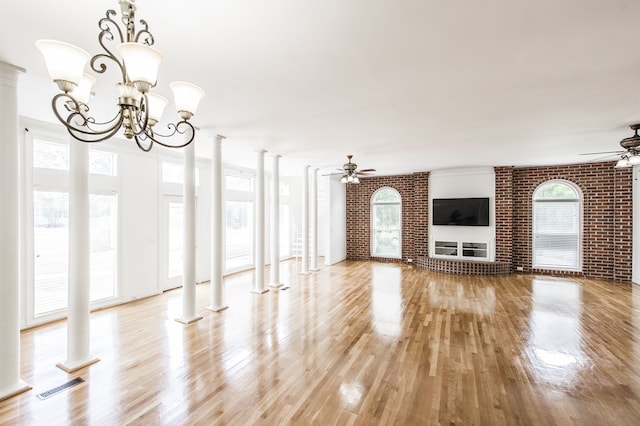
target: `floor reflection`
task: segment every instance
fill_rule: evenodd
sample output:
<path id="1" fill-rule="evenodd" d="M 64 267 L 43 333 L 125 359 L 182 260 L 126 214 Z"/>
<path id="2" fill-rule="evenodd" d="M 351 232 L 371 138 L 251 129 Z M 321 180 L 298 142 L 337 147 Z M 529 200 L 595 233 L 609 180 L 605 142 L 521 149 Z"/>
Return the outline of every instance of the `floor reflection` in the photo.
<path id="1" fill-rule="evenodd" d="M 454 309 L 459 312 L 462 312 L 481 315 L 495 313 L 496 296 L 494 287 L 490 286 L 471 285 L 468 283 L 455 282 L 451 281 L 445 285 L 440 281 L 434 280 L 429 282 L 428 287 L 429 300 L 432 307 L 444 309 Z"/>
<path id="2" fill-rule="evenodd" d="M 400 336 L 402 324 L 402 287 L 401 282 L 402 276 L 402 272 L 401 268 L 395 266 L 382 264 L 374 266 L 372 272 L 372 302 L 374 322 L 374 328 L 376 332 L 385 336 L 396 337 Z"/>
<path id="3" fill-rule="evenodd" d="M 536 279 L 532 281 L 532 310 L 529 323 L 531 334 L 528 351 L 535 375 L 542 381 L 555 384 L 569 383 L 584 364 L 585 356 L 582 350 L 580 315 L 581 305 L 581 287 L 576 283 L 567 281 Z"/>

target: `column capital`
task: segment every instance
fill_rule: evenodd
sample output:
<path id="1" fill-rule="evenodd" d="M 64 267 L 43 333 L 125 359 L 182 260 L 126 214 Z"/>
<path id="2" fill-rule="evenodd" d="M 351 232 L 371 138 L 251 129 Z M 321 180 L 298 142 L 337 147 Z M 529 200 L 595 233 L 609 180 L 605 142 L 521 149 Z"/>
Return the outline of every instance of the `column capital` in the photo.
<path id="1" fill-rule="evenodd" d="M 283 156 L 279 154 L 271 154 L 270 157 L 275 158 L 280 158 Z"/>
<path id="2" fill-rule="evenodd" d="M 11 64 L 0 60 L 0 84 L 8 86 L 16 86 L 17 82 L 18 74 L 26 73 L 26 69 Z"/>
<path id="3" fill-rule="evenodd" d="M 0 71 L 5 72 L 10 71 L 14 73 L 26 73 L 26 69 L 9 63 L 4 61 L 0 60 Z"/>

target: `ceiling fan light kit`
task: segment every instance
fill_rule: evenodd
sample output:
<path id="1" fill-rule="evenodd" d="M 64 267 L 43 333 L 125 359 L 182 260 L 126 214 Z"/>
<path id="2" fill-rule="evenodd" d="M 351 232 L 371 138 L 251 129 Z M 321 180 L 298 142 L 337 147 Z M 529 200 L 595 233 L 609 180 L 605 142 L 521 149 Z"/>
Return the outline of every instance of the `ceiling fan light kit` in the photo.
<path id="1" fill-rule="evenodd" d="M 184 82 L 174 82 L 170 84 L 174 97 L 177 112 L 181 121 L 167 125 L 168 133 L 163 135 L 156 132 L 153 127 L 160 121 L 164 107 L 169 103 L 165 98 L 149 91 L 156 86 L 158 70 L 163 55 L 153 47 L 154 39 L 145 20 L 139 20 L 142 29 L 135 31 L 135 0 L 119 0 L 121 8 L 121 18 L 123 29 L 114 19 L 116 10 L 107 10 L 106 16 L 98 21 L 99 32 L 98 41 L 104 52 L 91 57 L 86 51 L 71 44 L 53 40 L 38 40 L 35 44 L 44 57 L 49 74 L 62 93 L 55 95 L 52 100 L 52 108 L 56 117 L 75 139 L 85 142 L 99 142 L 109 139 L 122 129 L 126 139 L 134 139 L 139 148 L 146 152 L 156 143 L 169 148 L 181 148 L 192 142 L 195 136 L 195 129 L 189 120 L 195 113 L 204 92 L 198 86 Z M 118 111 L 114 117 L 104 122 L 97 121 L 90 113 L 89 100 L 92 94 L 91 89 L 96 80 L 92 75 L 83 72 L 88 62 L 94 73 L 102 74 L 106 71 L 108 62 L 120 71 L 121 81 L 116 83 L 118 91 L 117 105 Z M 177 134 L 185 135 L 176 143 L 168 142 Z M 110 43 L 118 43 L 114 48 L 108 47 Z"/>
<path id="2" fill-rule="evenodd" d="M 375 169 L 371 169 L 357 170 L 357 164 L 352 162 L 353 155 L 347 155 L 348 162 L 344 164 L 341 170 L 342 172 L 341 183 L 346 184 L 360 184 L 359 174 L 363 174 L 377 171 Z"/>
<path id="3" fill-rule="evenodd" d="M 626 150 L 621 154 L 621 158 L 616 162 L 615 168 L 625 168 L 640 165 L 640 137 L 637 132 L 640 128 L 640 123 L 629 125 L 629 127 L 634 131 L 634 135 L 623 139 L 619 144 Z"/>

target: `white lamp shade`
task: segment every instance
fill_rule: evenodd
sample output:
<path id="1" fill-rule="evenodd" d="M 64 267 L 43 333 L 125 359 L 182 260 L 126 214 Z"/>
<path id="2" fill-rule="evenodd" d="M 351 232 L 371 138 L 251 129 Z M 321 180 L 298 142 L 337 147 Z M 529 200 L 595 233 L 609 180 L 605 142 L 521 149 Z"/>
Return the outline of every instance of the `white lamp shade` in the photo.
<path id="1" fill-rule="evenodd" d="M 148 105 L 149 118 L 157 122 L 160 121 L 164 110 L 168 103 L 168 100 L 164 97 L 160 95 L 153 93 L 147 93 Z"/>
<path id="2" fill-rule="evenodd" d="M 360 182 L 359 178 L 356 175 L 353 179 L 352 183 L 357 184 L 361 183 Z"/>
<path id="3" fill-rule="evenodd" d="M 625 158 L 619 159 L 615 166 L 615 168 L 620 168 L 629 167 L 629 161 Z"/>
<path id="4" fill-rule="evenodd" d="M 83 76 L 85 66 L 91 57 L 89 53 L 82 49 L 71 44 L 54 40 L 38 40 L 35 44 L 44 57 L 50 77 L 55 81 L 67 81 L 75 84 L 79 84 Z"/>
<path id="5" fill-rule="evenodd" d="M 341 183 L 346 184 L 347 182 L 347 177 L 345 176 L 344 175 L 341 179 Z"/>
<path id="6" fill-rule="evenodd" d="M 201 99 L 204 95 L 204 91 L 199 87 L 191 83 L 178 81 L 170 83 L 170 87 L 173 92 L 176 109 L 178 112 L 185 111 L 191 114 L 195 114 Z"/>
<path id="7" fill-rule="evenodd" d="M 75 100 L 79 102 L 84 104 L 88 104 L 91 96 L 91 91 L 93 84 L 95 84 L 96 80 L 93 76 L 87 73 L 84 73 L 82 78 L 78 85 L 70 94 Z"/>
<path id="8" fill-rule="evenodd" d="M 638 165 L 640 164 L 640 156 L 638 155 L 632 155 L 628 160 L 628 164 L 633 166 Z"/>
<path id="9" fill-rule="evenodd" d="M 152 86 L 156 84 L 159 66 L 164 56 L 156 49 L 144 44 L 131 42 L 119 44 L 117 48 L 124 61 L 128 77 L 131 82 L 144 82 Z"/>

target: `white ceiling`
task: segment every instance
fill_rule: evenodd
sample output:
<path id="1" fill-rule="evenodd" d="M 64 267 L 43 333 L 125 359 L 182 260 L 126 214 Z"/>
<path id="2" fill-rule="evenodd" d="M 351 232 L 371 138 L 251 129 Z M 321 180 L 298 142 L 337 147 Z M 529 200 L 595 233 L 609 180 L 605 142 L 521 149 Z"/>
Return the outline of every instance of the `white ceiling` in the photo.
<path id="1" fill-rule="evenodd" d="M 170 98 L 168 82 L 182 79 L 199 85 L 207 92 L 193 121 L 202 130 L 197 141 L 197 154 L 208 156 L 212 135 L 225 134 L 224 161 L 251 167 L 255 162 L 254 150 L 263 149 L 282 156 L 283 169 L 292 172 L 307 164 L 324 170 L 339 167 L 350 153 L 362 168 L 375 168 L 383 175 L 469 166 L 564 164 L 597 160 L 603 156 L 584 156 L 580 153 L 617 150 L 621 139 L 632 134 L 627 125 L 640 120 L 640 0 L 495 0 L 473 1 L 451 0 L 225 0 L 137 0 L 138 17 L 146 20 L 165 59 L 161 67 L 157 91 Z M 4 2 L 0 22 L 0 59 L 28 69 L 20 79 L 19 104 L 21 116 L 54 122 L 49 100 L 56 92 L 33 41 L 48 37 L 73 43 L 94 54 L 99 53 L 97 21 L 110 9 L 120 10 L 116 0 L 23 0 Z M 93 110 L 102 117 L 112 116 L 114 73 L 113 79 L 102 77 L 94 89 Z"/>

